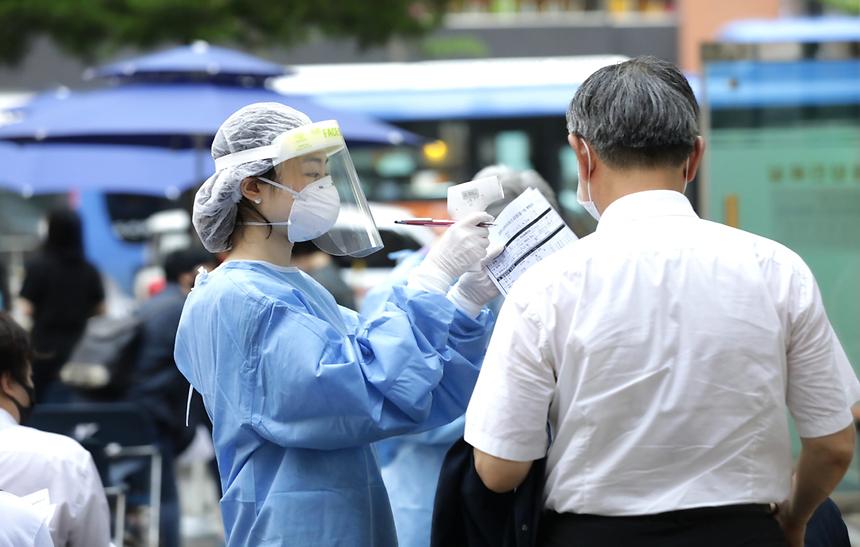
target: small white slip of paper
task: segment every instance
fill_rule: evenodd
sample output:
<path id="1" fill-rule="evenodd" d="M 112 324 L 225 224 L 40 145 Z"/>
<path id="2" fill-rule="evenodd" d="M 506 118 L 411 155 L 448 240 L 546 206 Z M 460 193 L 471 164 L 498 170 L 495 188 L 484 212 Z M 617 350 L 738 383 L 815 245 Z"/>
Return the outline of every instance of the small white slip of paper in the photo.
<path id="1" fill-rule="evenodd" d="M 532 266 L 576 240 L 576 236 L 545 198 L 537 190 L 530 188 L 509 204 L 498 216 L 490 234 L 491 245 L 499 243 L 504 244 L 505 250 L 486 265 L 485 269 L 502 294 L 506 295 L 517 279 Z"/>

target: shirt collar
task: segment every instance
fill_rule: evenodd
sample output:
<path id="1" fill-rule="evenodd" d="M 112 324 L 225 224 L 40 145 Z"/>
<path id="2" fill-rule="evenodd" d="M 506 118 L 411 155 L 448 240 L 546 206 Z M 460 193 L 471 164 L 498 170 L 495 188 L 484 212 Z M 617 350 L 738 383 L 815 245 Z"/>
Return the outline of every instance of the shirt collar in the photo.
<path id="1" fill-rule="evenodd" d="M 670 190 L 647 190 L 626 195 L 611 203 L 605 210 L 601 216 L 597 226 L 597 231 L 628 222 L 660 217 L 675 216 L 691 217 L 698 218 L 686 196 L 678 192 Z"/>
<path id="2" fill-rule="evenodd" d="M 0 431 L 11 427 L 20 425 L 18 423 L 10 413 L 4 409 L 0 408 Z"/>

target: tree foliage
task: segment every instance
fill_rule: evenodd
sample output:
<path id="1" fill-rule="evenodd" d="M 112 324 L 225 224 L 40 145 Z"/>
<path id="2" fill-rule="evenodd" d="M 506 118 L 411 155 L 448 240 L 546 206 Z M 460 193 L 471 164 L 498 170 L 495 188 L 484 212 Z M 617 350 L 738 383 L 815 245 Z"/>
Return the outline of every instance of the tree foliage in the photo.
<path id="1" fill-rule="evenodd" d="M 160 44 L 189 43 L 197 39 L 251 48 L 294 45 L 308 38 L 311 32 L 320 32 L 329 36 L 355 38 L 361 47 L 383 43 L 393 36 L 417 36 L 439 24 L 446 2 L 442 0 L 0 0 L 0 62 L 13 65 L 23 58 L 35 38 L 46 35 L 63 50 L 85 61 L 100 60 L 122 47 L 149 49 Z"/>
<path id="2" fill-rule="evenodd" d="M 860 0 L 822 0 L 827 5 L 852 14 L 860 14 Z"/>

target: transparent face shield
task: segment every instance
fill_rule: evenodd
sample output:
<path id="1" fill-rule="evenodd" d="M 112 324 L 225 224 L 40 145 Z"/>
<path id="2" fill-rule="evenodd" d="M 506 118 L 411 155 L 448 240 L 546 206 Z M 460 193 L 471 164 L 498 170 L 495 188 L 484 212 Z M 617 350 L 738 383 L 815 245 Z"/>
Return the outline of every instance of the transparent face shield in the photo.
<path id="1" fill-rule="evenodd" d="M 381 249 L 383 245 L 347 148 L 337 123 L 330 120 L 295 128 L 281 135 L 269 146 L 235 153 L 216 160 L 216 169 L 260 159 L 272 159 L 277 179 L 270 182 L 292 194 L 294 199 L 288 225 L 288 237 L 292 242 L 311 241 L 324 252 L 338 256 L 363 257 Z"/>

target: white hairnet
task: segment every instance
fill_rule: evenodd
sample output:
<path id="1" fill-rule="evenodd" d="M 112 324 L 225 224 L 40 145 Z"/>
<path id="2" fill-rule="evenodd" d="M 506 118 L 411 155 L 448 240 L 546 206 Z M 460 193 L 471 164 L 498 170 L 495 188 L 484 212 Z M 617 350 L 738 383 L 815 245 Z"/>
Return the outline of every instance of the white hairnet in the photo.
<path id="1" fill-rule="evenodd" d="M 488 214 L 496 216 L 513 200 L 529 188 L 535 188 L 543 195 L 554 209 L 558 212 L 559 208 L 555 194 L 550 185 L 535 170 L 526 170 L 520 171 L 501 164 L 484 167 L 475 175 L 474 179 L 493 176 L 497 176 L 500 181 L 504 195 L 503 199 L 490 205 L 487 209 Z"/>
<path id="2" fill-rule="evenodd" d="M 264 174 L 273 167 L 272 160 L 266 159 L 245 163 L 218 171 L 207 179 L 196 193 L 193 207 L 192 222 L 205 248 L 212 253 L 229 250 L 230 246 L 229 238 L 234 229 L 238 204 L 241 198 L 240 184 L 246 177 Z M 289 130 L 312 123 L 310 119 L 303 113 L 280 103 L 268 102 L 247 105 L 234 113 L 223 122 L 215 135 L 211 151 L 214 160 L 228 154 L 269 145 L 279 135 Z"/>

